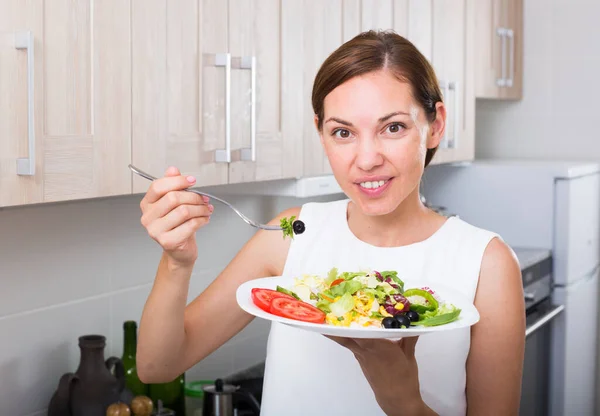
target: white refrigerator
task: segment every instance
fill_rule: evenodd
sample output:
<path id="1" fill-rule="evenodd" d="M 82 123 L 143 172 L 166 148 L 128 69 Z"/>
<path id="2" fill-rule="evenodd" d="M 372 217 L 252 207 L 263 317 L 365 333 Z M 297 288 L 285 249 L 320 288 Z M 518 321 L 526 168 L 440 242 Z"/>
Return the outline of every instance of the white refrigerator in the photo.
<path id="1" fill-rule="evenodd" d="M 427 169 L 423 179 L 421 192 L 428 204 L 445 207 L 448 212 L 454 213 L 471 224 L 497 232 L 510 246 L 551 249 L 553 256 L 553 276 L 554 280 L 553 303 L 565 305 L 564 313 L 553 323 L 550 371 L 550 394 L 549 403 L 551 416 L 588 415 L 600 414 L 600 406 L 596 407 L 598 339 L 598 273 L 600 262 L 600 165 L 595 163 L 518 160 L 481 160 L 469 164 L 432 166 Z"/>

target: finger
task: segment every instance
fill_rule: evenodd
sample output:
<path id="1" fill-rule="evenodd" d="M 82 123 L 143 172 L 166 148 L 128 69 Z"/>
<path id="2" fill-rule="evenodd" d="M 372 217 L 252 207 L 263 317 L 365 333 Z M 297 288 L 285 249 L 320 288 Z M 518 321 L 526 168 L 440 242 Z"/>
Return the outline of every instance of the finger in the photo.
<path id="1" fill-rule="evenodd" d="M 197 217 L 189 220 L 169 232 L 161 234 L 158 240 L 159 244 L 166 250 L 173 250 L 189 239 L 193 235 L 198 231 L 198 229 L 205 225 L 209 222 L 209 217 Z"/>
<path id="2" fill-rule="evenodd" d="M 165 177 L 168 177 L 177 176 L 181 175 L 179 169 L 175 167 L 172 166 L 168 168 L 167 169 L 165 172 Z"/>
<path id="3" fill-rule="evenodd" d="M 337 343 L 342 346 L 349 349 L 350 350 L 355 353 L 359 350 L 359 347 L 356 341 L 356 340 L 349 338 L 324 335 L 326 337 Z"/>
<path id="4" fill-rule="evenodd" d="M 374 350 L 377 346 L 379 342 L 379 344 L 387 341 L 388 340 L 368 339 L 356 339 L 354 340 L 358 347 L 370 351 Z"/>
<path id="5" fill-rule="evenodd" d="M 407 337 L 402 339 L 402 348 L 406 356 L 411 358 L 415 356 L 415 352 L 416 346 L 417 343 L 419 338 L 418 336 L 413 336 L 415 337 Z"/>
<path id="6" fill-rule="evenodd" d="M 179 206 L 186 205 L 206 205 L 209 201 L 208 197 L 201 196 L 192 192 L 182 191 L 174 191 L 168 193 L 155 203 L 153 205 L 152 209 L 147 212 L 148 221 L 163 217 L 171 212 Z"/>
<path id="7" fill-rule="evenodd" d="M 210 217 L 213 211 L 212 205 L 189 205 L 185 204 L 178 206 L 163 217 L 156 220 L 151 226 L 152 230 L 158 234 L 171 231 L 189 220 L 200 217 Z"/>
<path id="8" fill-rule="evenodd" d="M 169 176 L 155 180 L 151 184 L 143 200 L 147 204 L 155 203 L 157 201 L 170 191 L 182 190 L 195 184 L 197 180 L 192 176 L 186 176 L 179 175 L 175 176 Z"/>

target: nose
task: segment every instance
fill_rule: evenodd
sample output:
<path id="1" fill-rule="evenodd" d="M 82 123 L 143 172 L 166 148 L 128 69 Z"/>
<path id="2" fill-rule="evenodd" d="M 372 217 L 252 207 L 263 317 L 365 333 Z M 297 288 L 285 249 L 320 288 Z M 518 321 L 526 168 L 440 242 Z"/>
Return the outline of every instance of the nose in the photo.
<path id="1" fill-rule="evenodd" d="M 380 147 L 380 143 L 376 137 L 364 137 L 359 140 L 359 144 L 357 148 L 356 163 L 358 168 L 364 171 L 370 171 L 377 167 L 382 165 L 384 160 Z"/>

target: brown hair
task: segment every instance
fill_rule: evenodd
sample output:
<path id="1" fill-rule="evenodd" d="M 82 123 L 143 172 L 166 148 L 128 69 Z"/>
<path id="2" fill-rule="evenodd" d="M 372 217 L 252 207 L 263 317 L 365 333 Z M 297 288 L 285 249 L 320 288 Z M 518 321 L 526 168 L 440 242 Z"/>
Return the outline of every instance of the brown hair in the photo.
<path id="1" fill-rule="evenodd" d="M 442 101 L 442 96 L 436 75 L 430 63 L 410 41 L 392 31 L 375 31 L 371 30 L 360 34 L 345 43 L 336 50 L 324 61 L 317 74 L 314 83 L 312 93 L 312 102 L 313 110 L 318 119 L 318 129 L 322 130 L 324 114 L 324 101 L 326 96 L 337 87 L 352 78 L 383 69 L 388 67 L 400 81 L 409 83 L 411 87 L 413 96 L 423 109 L 429 122 L 433 122 L 436 117 L 436 103 Z M 438 148 L 427 149 L 425 161 L 425 168 L 429 164 Z"/>

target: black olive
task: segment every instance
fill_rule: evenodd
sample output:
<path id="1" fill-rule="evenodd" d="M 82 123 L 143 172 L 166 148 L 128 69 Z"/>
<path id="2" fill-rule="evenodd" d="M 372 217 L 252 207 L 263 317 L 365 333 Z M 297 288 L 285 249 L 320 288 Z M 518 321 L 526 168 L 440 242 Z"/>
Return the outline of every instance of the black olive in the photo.
<path id="1" fill-rule="evenodd" d="M 305 226 L 303 222 L 299 220 L 295 220 L 292 225 L 294 233 L 297 234 L 302 234 L 305 230 Z"/>
<path id="2" fill-rule="evenodd" d="M 398 326 L 399 327 L 403 327 L 407 328 L 410 327 L 410 320 L 407 316 L 403 314 L 399 314 L 394 317 L 397 322 Z"/>
<path id="3" fill-rule="evenodd" d="M 383 327 L 388 328 L 397 328 L 399 327 L 399 323 L 398 322 L 395 318 L 391 317 L 385 317 L 382 321 L 382 323 Z"/>
<path id="4" fill-rule="evenodd" d="M 406 315 L 409 319 L 411 322 L 415 322 L 419 320 L 419 314 L 415 311 L 411 311 L 413 310 L 406 312 Z"/>

